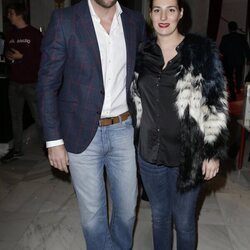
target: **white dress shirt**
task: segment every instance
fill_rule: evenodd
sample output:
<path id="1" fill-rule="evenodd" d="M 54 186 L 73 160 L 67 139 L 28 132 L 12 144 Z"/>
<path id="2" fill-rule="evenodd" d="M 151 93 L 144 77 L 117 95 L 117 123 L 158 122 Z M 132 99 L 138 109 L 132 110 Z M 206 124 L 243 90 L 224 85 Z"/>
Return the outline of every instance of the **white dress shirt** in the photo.
<path id="1" fill-rule="evenodd" d="M 126 98 L 126 87 L 127 65 L 127 59 L 126 46 L 122 22 L 121 17 L 122 10 L 118 2 L 116 4 L 116 12 L 113 18 L 109 33 L 105 30 L 101 23 L 100 19 L 95 12 L 90 0 L 88 0 L 88 3 L 98 43 L 100 53 L 102 69 L 103 80 L 105 93 L 104 102 L 101 114 L 101 118 L 117 116 L 127 111 L 128 109 Z M 50 141 L 46 142 L 46 146 L 51 147 L 61 145 L 63 144 L 63 140 L 61 138 L 60 140 Z"/>

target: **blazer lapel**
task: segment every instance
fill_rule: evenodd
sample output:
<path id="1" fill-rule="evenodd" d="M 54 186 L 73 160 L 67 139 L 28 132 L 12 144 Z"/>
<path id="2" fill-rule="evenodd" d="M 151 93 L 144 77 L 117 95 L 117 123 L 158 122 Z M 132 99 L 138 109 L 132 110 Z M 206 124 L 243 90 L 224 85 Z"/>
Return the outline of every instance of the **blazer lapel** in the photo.
<path id="1" fill-rule="evenodd" d="M 76 31 L 81 42 L 83 46 L 90 50 L 90 54 L 96 65 L 98 69 L 98 71 L 101 76 L 102 77 L 102 73 L 101 62 L 100 53 L 97 39 L 94 27 L 89 9 L 88 3 L 86 0 L 82 0 L 79 5 L 76 12 L 76 25 L 77 29 Z M 102 79 L 103 82 L 103 78 L 100 79 Z"/>
<path id="2" fill-rule="evenodd" d="M 130 14 L 126 12 L 126 9 L 123 9 L 123 12 L 121 16 L 122 20 L 124 33 L 126 45 L 127 53 L 127 91 L 129 87 L 132 79 L 131 78 L 130 76 L 132 75 L 134 68 L 134 63 L 136 52 L 136 44 L 135 46 L 136 39 L 135 34 L 136 36 L 136 32 L 134 28 L 134 24 L 130 21 L 129 15 Z"/>

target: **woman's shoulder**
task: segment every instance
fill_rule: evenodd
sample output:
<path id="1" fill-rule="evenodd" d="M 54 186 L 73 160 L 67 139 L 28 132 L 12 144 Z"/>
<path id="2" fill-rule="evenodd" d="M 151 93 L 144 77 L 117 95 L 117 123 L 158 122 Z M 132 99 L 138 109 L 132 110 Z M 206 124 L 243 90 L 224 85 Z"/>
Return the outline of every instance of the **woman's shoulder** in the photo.
<path id="1" fill-rule="evenodd" d="M 205 64 L 209 58 L 211 59 L 215 58 L 215 55 L 217 58 L 218 50 L 218 49 L 214 41 L 204 36 L 197 34 L 186 34 L 183 45 L 181 49 L 181 52 L 184 64 L 189 65 L 191 62 L 196 64 L 199 65 Z"/>
<path id="2" fill-rule="evenodd" d="M 204 36 L 195 34 L 186 34 L 183 45 L 181 48 L 182 64 L 185 69 L 189 69 L 192 65 L 193 73 L 197 74 L 202 73 L 204 77 L 211 77 L 212 73 L 211 72 L 215 70 L 216 67 L 221 73 L 221 69 L 219 56 L 218 49 L 214 41 Z"/>
<path id="3" fill-rule="evenodd" d="M 193 33 L 190 33 L 185 35 L 184 44 L 185 45 L 184 48 L 188 47 L 190 49 L 200 50 L 204 52 L 206 52 L 209 47 L 212 49 L 216 48 L 216 45 L 214 41 L 207 37 L 202 35 Z"/>

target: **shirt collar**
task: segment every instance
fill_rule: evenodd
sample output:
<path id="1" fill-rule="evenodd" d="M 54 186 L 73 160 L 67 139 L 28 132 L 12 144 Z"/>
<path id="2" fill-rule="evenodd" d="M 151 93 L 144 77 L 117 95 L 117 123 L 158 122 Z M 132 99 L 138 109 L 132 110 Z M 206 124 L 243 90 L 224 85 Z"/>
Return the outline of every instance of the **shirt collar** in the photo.
<path id="1" fill-rule="evenodd" d="M 88 4 L 90 12 L 90 13 L 92 17 L 93 18 L 99 22 L 100 22 L 100 19 L 95 12 L 93 6 L 91 2 L 91 0 L 88 0 Z M 116 11 L 115 15 L 118 21 L 119 24 L 119 17 L 122 13 L 123 12 L 121 7 L 118 1 L 116 3 Z"/>

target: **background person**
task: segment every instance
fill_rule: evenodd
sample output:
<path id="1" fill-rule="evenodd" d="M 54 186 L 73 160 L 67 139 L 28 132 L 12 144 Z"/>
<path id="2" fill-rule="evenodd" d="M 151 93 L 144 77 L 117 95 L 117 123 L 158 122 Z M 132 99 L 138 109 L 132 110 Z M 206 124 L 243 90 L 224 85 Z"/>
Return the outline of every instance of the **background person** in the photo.
<path id="1" fill-rule="evenodd" d="M 8 19 L 14 27 L 13 31 L 7 35 L 5 43 L 5 57 L 9 65 L 9 99 L 12 123 L 13 141 L 13 148 L 0 160 L 3 162 L 8 162 L 23 155 L 22 147 L 23 141 L 23 114 L 24 102 L 27 102 L 33 118 L 36 123 L 39 131 L 40 129 L 40 124 L 38 116 L 36 92 L 35 90 L 36 86 L 40 60 L 40 49 L 42 36 L 39 30 L 29 25 L 27 21 L 28 12 L 24 5 L 20 3 L 13 3 L 8 6 Z"/>
<path id="2" fill-rule="evenodd" d="M 244 71 L 245 61 L 250 59 L 250 53 L 249 46 L 246 39 L 246 36 L 237 32 L 238 26 L 236 22 L 232 21 L 228 23 L 229 34 L 223 36 L 219 47 L 222 55 L 222 59 L 226 77 L 228 82 L 230 97 L 229 95 L 230 100 L 236 100 L 236 92 L 240 93 L 243 82 L 243 77 Z"/>

